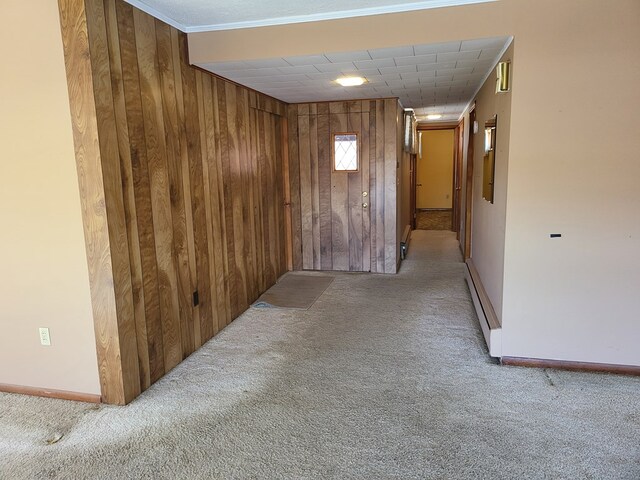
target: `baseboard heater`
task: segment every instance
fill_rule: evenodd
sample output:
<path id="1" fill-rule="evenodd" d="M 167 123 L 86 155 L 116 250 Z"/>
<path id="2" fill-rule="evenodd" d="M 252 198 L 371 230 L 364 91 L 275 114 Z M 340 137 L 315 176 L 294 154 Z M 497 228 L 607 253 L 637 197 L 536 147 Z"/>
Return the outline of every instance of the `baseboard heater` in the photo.
<path id="1" fill-rule="evenodd" d="M 465 276 L 471 295 L 472 299 L 489 352 L 489 356 L 498 358 L 502 357 L 502 351 L 501 326 L 498 320 L 492 305 L 480 280 L 478 273 L 470 259 L 466 260 Z"/>

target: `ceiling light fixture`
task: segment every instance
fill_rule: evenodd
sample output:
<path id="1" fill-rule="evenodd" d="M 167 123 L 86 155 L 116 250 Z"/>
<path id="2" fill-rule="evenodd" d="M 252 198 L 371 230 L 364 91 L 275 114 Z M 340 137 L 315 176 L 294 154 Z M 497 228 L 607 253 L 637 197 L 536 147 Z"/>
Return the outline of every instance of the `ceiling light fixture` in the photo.
<path id="1" fill-rule="evenodd" d="M 335 80 L 339 84 L 344 87 L 355 86 L 359 86 L 365 83 L 365 79 L 362 77 L 342 77 Z"/>
<path id="2" fill-rule="evenodd" d="M 437 120 L 443 117 L 442 116 L 441 114 L 430 114 L 426 116 L 427 120 Z"/>

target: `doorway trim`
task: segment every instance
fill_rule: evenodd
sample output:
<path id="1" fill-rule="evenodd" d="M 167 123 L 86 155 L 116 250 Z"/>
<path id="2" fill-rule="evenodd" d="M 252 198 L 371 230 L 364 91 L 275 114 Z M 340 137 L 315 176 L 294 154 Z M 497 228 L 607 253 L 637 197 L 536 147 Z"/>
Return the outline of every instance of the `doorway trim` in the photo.
<path id="1" fill-rule="evenodd" d="M 469 132 L 467 150 L 466 180 L 465 191 L 465 224 L 463 250 L 463 254 L 464 260 L 471 258 L 471 240 L 473 193 L 473 178 L 474 156 L 474 144 L 475 132 L 474 132 L 476 117 L 476 104 L 475 101 L 469 110 L 469 119 L 468 130 Z"/>
<path id="2" fill-rule="evenodd" d="M 454 130 L 454 154 L 453 163 L 452 202 L 452 218 L 451 231 L 456 232 L 456 236 L 459 240 L 460 230 L 461 198 L 459 191 L 461 187 L 462 153 L 461 146 L 463 142 L 463 130 L 464 118 L 459 122 L 451 122 L 432 124 L 418 124 L 417 132 L 437 130 Z M 414 174 L 412 184 L 413 199 L 417 196 L 417 175 Z M 412 215 L 414 222 L 413 228 L 415 229 L 415 221 L 417 209 L 414 201 L 412 208 Z M 456 180 L 458 187 L 458 192 L 456 189 Z M 414 168 L 417 172 L 417 164 Z"/>

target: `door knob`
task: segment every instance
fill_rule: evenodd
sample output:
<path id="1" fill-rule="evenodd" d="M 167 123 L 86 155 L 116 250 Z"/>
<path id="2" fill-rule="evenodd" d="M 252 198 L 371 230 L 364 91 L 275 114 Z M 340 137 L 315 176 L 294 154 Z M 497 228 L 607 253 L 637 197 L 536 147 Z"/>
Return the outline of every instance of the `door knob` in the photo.
<path id="1" fill-rule="evenodd" d="M 416 186 L 422 186 L 422 184 L 416 184 Z"/>
<path id="2" fill-rule="evenodd" d="M 367 208 L 368 207 L 368 203 L 364 203 L 362 204 L 363 208 Z"/>

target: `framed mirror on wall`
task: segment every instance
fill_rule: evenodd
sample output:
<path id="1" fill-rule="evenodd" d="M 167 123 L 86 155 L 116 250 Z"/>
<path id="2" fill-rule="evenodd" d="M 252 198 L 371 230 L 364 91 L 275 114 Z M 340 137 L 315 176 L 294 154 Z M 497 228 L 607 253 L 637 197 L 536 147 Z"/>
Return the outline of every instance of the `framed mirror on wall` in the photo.
<path id="1" fill-rule="evenodd" d="M 483 188 L 482 190 L 483 198 L 493 204 L 494 198 L 495 157 L 497 124 L 497 115 L 493 115 L 495 116 L 485 122 L 484 138 L 485 138 L 484 158 L 483 167 Z"/>

